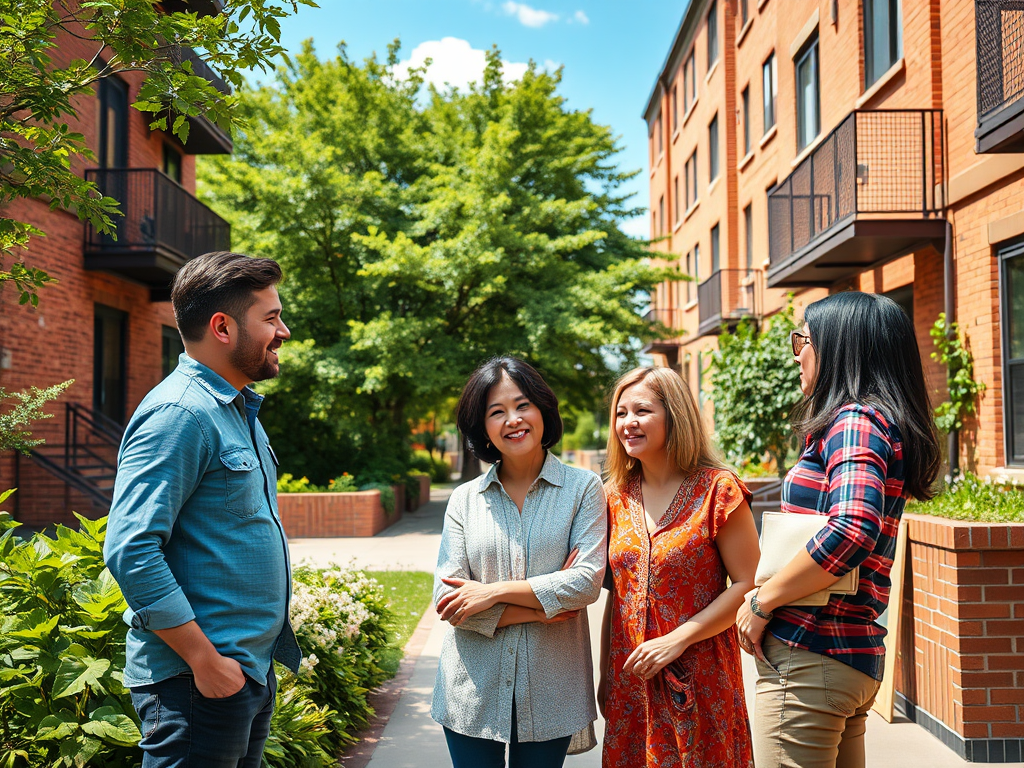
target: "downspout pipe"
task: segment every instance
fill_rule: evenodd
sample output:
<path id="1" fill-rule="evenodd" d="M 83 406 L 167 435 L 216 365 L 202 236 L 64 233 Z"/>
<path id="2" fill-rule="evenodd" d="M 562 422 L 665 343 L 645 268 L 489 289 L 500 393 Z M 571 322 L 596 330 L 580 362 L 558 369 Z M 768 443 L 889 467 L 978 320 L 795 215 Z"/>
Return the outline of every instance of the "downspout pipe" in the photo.
<path id="1" fill-rule="evenodd" d="M 944 309 L 946 320 L 946 330 L 947 338 L 952 338 L 952 325 L 955 320 L 955 292 L 953 250 L 953 232 L 952 225 L 947 212 L 943 260 L 944 272 Z M 952 479 L 960 475 L 959 452 L 959 433 L 955 428 L 950 430 L 948 437 L 949 474 Z"/>

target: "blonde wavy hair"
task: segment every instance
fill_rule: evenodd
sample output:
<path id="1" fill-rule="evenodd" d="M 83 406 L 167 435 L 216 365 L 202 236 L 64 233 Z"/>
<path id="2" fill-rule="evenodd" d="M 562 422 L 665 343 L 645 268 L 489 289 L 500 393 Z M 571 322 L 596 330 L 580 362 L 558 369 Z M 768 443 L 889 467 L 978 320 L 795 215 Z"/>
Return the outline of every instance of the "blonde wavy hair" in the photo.
<path id="1" fill-rule="evenodd" d="M 713 447 L 708 430 L 692 393 L 675 371 L 664 367 L 641 367 L 628 372 L 616 382 L 610 410 L 610 428 L 605 465 L 606 480 L 612 489 L 620 489 L 641 472 L 640 462 L 629 456 L 619 439 L 616 422 L 616 413 L 622 393 L 631 386 L 644 383 L 665 408 L 666 416 L 667 452 L 680 470 L 687 473 L 701 467 L 724 468 Z"/>

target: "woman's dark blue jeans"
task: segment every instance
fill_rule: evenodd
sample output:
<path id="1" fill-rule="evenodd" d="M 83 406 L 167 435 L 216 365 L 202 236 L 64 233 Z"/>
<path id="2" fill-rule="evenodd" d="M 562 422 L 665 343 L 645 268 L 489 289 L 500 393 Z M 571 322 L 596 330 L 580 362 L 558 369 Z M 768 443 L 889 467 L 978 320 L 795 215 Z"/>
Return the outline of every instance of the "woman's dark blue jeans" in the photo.
<path id="1" fill-rule="evenodd" d="M 572 736 L 539 742 L 519 742 L 517 736 L 517 724 L 515 703 L 513 700 L 511 742 L 509 746 L 509 768 L 562 768 Z M 505 743 L 498 741 L 466 736 L 444 728 L 446 740 L 454 768 L 505 768 Z"/>
<path id="2" fill-rule="evenodd" d="M 264 745 L 269 733 L 277 685 L 272 664 L 266 687 L 246 676 L 245 686 L 237 693 L 223 699 L 208 699 L 200 694 L 191 675 L 179 675 L 154 684 L 131 689 L 132 700 L 142 723 L 143 768 L 260 768 Z"/>

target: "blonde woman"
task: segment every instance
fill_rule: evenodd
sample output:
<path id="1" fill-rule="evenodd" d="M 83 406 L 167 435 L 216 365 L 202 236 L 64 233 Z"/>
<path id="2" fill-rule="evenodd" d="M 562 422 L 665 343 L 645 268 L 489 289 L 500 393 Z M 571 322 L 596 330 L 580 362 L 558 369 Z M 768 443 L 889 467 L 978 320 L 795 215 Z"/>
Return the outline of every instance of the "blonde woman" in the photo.
<path id="1" fill-rule="evenodd" d="M 756 531 L 748 503 L 750 494 L 743 484 L 714 458 L 706 428 L 692 395 L 676 373 L 666 368 L 639 368 L 628 373 L 616 384 L 611 409 L 613 432 L 608 445 L 609 560 L 610 590 L 602 632 L 601 675 L 598 697 L 607 721 L 603 757 L 604 768 L 676 765 L 693 768 L 708 766 L 753 767 L 751 741 L 744 698 L 735 616 L 746 592 L 752 589 L 759 552 Z"/>

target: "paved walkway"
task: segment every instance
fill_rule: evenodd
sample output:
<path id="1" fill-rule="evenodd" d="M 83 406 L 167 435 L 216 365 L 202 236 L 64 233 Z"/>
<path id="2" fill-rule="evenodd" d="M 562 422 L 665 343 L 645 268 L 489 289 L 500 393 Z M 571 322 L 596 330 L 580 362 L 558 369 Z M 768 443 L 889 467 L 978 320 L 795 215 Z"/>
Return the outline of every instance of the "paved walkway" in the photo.
<path id="1" fill-rule="evenodd" d="M 433 682 L 446 626 L 430 611 L 421 624 L 430 630 L 396 706 L 368 763 L 369 768 L 451 768 L 441 728 L 429 716 Z M 289 542 L 294 562 L 307 559 L 316 564 L 353 562 L 357 567 L 374 570 L 394 569 L 432 571 L 436 562 L 444 511 L 444 503 L 450 491 L 434 489 L 431 494 L 431 502 L 372 539 L 300 539 Z M 923 729 L 900 716 L 892 725 L 873 712 L 869 716 L 866 740 L 867 768 L 886 768 L 895 765 L 905 768 L 958 768 L 969 765 Z M 566 768 L 600 768 L 600 751 L 599 747 L 584 755 L 568 757 Z M 598 650 L 603 598 L 588 609 L 593 649 Z M 752 692 L 756 672 L 752 661 L 744 654 L 744 678 L 748 696 L 748 708 L 753 709 Z M 1024 768 L 1024 764 L 1001 764 L 1009 768 Z M 599 741 L 603 730 L 603 720 L 597 726 Z"/>

